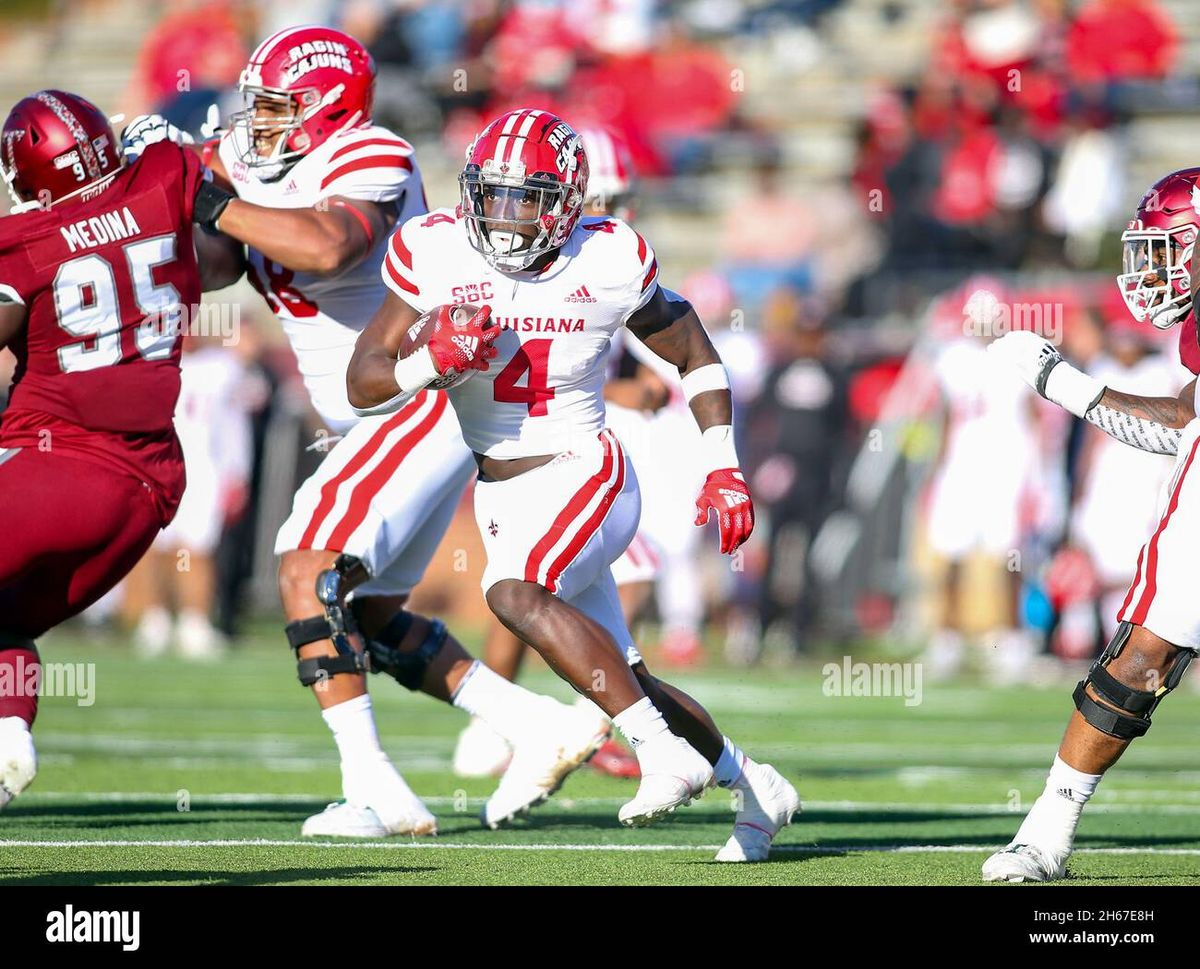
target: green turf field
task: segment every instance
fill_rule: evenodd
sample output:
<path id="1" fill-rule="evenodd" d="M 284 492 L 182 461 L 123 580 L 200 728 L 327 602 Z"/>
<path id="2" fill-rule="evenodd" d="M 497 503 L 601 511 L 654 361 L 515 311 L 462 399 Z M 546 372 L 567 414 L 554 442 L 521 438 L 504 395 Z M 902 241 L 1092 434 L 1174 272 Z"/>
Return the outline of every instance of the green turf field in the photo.
<path id="1" fill-rule="evenodd" d="M 0 816 L 0 884 L 974 884 L 988 850 L 1007 841 L 1040 788 L 1069 706 L 1069 688 L 1060 685 L 1036 692 L 925 684 L 922 704 L 907 708 L 901 698 L 824 696 L 820 670 L 707 669 L 674 678 L 707 704 L 719 723 L 757 758 L 769 760 L 797 783 L 807 807 L 765 865 L 727 866 L 710 861 L 732 825 L 729 795 L 719 791 L 650 829 L 626 830 L 616 822 L 617 808 L 634 787 L 583 769 L 553 799 L 510 831 L 485 832 L 475 818 L 492 782 L 458 780 L 447 769 L 461 714 L 380 678 L 372 685 L 384 747 L 439 818 L 438 838 L 313 844 L 298 837 L 300 822 L 340 794 L 335 749 L 310 696 L 295 683 L 288 651 L 266 627 L 220 667 L 202 667 L 171 659 L 143 663 L 111 639 L 86 646 L 71 633 L 49 636 L 42 647 L 46 661 L 96 663 L 95 698 L 90 707 L 65 697 L 44 697 L 36 734 L 42 767 L 33 787 Z M 1200 705 L 1186 688 L 1162 706 L 1149 737 L 1136 743 L 1085 813 L 1071 884 L 1200 884 L 1200 759 L 1195 752 Z M 569 694 L 550 674 L 534 672 L 527 683 L 565 698 Z M 1033 886 L 988 886 L 999 891 L 1039 890 Z"/>

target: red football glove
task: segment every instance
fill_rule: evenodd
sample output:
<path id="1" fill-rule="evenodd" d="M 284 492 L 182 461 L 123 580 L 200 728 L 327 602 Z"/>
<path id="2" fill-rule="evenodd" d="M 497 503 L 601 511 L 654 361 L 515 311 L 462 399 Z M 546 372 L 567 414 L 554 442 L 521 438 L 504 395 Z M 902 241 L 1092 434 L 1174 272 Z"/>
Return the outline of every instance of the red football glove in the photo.
<path id="1" fill-rule="evenodd" d="M 753 503 L 742 473 L 736 467 L 710 472 L 702 488 L 696 503 L 697 515 L 695 522 L 696 526 L 704 526 L 709 519 L 711 511 L 716 511 L 720 530 L 720 551 L 724 554 L 731 554 L 748 539 L 752 532 L 754 523 Z"/>
<path id="2" fill-rule="evenodd" d="M 427 344 L 435 367 L 441 377 L 473 369 L 485 371 L 489 368 L 489 361 L 496 356 L 498 351 L 492 345 L 502 329 L 490 319 L 490 306 L 484 305 L 478 308 L 466 322 L 459 322 L 455 317 L 463 315 L 455 312 L 464 307 L 460 305 L 442 305 L 435 320 L 433 332 Z"/>

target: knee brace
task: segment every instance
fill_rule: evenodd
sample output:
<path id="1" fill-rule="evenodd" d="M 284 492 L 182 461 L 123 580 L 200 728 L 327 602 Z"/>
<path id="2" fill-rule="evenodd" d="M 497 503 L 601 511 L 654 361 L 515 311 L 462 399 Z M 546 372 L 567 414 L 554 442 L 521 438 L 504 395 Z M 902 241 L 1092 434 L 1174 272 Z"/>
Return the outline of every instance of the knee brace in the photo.
<path id="1" fill-rule="evenodd" d="M 1176 656 L 1161 685 L 1154 691 L 1137 690 L 1121 683 L 1106 670 L 1107 665 L 1122 652 L 1132 633 L 1133 625 L 1123 621 L 1110 642 L 1091 668 L 1087 677 L 1078 684 L 1072 695 L 1076 708 L 1090 725 L 1110 736 L 1125 740 L 1131 740 L 1144 735 L 1151 726 L 1151 716 L 1162 699 L 1178 685 L 1194 657 L 1192 650 L 1181 649 Z M 1096 702 L 1085 690 L 1089 683 L 1097 695 L 1114 706 L 1116 710 Z"/>
<path id="2" fill-rule="evenodd" d="M 366 672 L 369 668 L 369 658 L 355 649 L 349 635 L 357 631 L 353 616 L 344 606 L 342 598 L 346 578 L 360 566 L 359 560 L 347 555 L 340 555 L 333 568 L 320 572 L 316 582 L 316 594 L 324 609 L 324 614 L 287 623 L 285 630 L 290 646 L 296 653 L 303 645 L 327 639 L 332 640 L 337 655 L 297 660 L 298 679 L 303 686 L 311 686 L 331 676 L 348 673 L 355 674 Z"/>
<path id="3" fill-rule="evenodd" d="M 435 618 L 428 619 L 428 628 L 422 640 L 414 649 L 400 650 L 416 619 L 423 618 L 401 609 L 376 636 L 367 638 L 367 651 L 371 657 L 370 667 L 373 672 L 382 672 L 391 676 L 407 689 L 415 691 L 420 689 L 427 668 L 442 648 L 448 636 L 448 631 L 444 623 Z"/>

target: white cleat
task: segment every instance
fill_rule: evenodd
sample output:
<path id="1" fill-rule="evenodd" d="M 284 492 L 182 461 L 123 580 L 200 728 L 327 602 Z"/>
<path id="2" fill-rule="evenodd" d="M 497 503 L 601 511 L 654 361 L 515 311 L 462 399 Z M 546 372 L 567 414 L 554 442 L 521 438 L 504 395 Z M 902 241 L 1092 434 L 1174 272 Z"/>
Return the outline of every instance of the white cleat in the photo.
<path id="1" fill-rule="evenodd" d="M 748 765 L 746 775 L 751 787 L 739 790 L 743 799 L 737 814 L 733 833 L 714 858 L 720 862 L 759 862 L 767 860 L 772 840 L 782 828 L 791 823 L 792 816 L 801 809 L 800 797 L 792 784 L 770 765 L 764 764 Z"/>
<path id="2" fill-rule="evenodd" d="M 650 824 L 701 796 L 712 780 L 712 768 L 704 758 L 682 738 L 667 733 L 661 738 L 643 743 L 636 751 L 643 773 L 635 797 L 621 807 L 618 814 L 620 822 L 627 826 L 641 826 Z M 646 750 L 652 743 L 658 750 Z"/>
<path id="3" fill-rule="evenodd" d="M 1014 842 L 988 858 L 982 866 L 983 881 L 1026 882 L 1044 882 L 1066 878 L 1066 863 L 1070 853 L 1060 855 L 1051 853 L 1030 844 L 1019 844 Z"/>
<path id="4" fill-rule="evenodd" d="M 437 830 L 436 819 L 387 758 L 381 754 L 377 760 L 368 764 L 343 765 L 343 801 L 333 803 L 321 814 L 308 819 L 302 829 L 302 834 L 331 835 L 346 837 L 383 837 L 395 835 L 435 835 Z"/>
<path id="5" fill-rule="evenodd" d="M 436 835 L 436 819 L 425 810 L 424 816 L 416 815 L 390 825 L 386 824 L 374 810 L 366 806 L 352 804 L 346 801 L 332 802 L 323 812 L 308 818 L 302 827 L 301 836 L 309 837 L 382 838 L 400 834 L 419 835 Z"/>
<path id="6" fill-rule="evenodd" d="M 482 809 L 480 818 L 483 825 L 494 830 L 546 800 L 558 790 L 569 775 L 584 764 L 611 735 L 611 725 L 601 714 L 559 704 L 558 718 L 548 723 L 535 738 L 519 744 L 514 748 L 512 759 L 497 788 Z"/>
<path id="7" fill-rule="evenodd" d="M 460 734 L 453 754 L 452 769 L 456 776 L 465 778 L 498 777 L 502 775 L 512 759 L 512 750 L 505 739 L 479 718 L 473 718 Z"/>
<path id="8" fill-rule="evenodd" d="M 28 725 L 19 717 L 0 718 L 0 809 L 4 808 L 14 798 L 27 788 L 36 776 L 37 768 L 36 753 Z"/>

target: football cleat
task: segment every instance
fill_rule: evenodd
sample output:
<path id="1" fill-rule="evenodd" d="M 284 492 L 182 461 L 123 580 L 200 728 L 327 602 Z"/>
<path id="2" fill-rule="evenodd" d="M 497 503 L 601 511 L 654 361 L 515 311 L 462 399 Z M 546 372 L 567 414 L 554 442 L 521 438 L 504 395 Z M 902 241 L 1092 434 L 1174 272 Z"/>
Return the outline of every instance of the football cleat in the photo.
<path id="1" fill-rule="evenodd" d="M 1013 843 L 989 857 L 982 866 L 983 881 L 1026 882 L 1044 882 L 1066 878 L 1066 862 L 1070 852 L 1060 855 L 1046 851 L 1030 844 Z"/>
<path id="2" fill-rule="evenodd" d="M 37 757 L 29 727 L 24 720 L 18 717 L 0 718 L 0 810 L 29 786 L 37 773 Z"/>
<path id="3" fill-rule="evenodd" d="M 611 735 L 611 724 L 601 715 L 564 706 L 560 726 L 538 732 L 535 738 L 516 745 L 509 766 L 495 791 L 485 804 L 481 814 L 481 823 L 494 830 L 547 799 L 561 787 L 567 776 L 587 762 Z"/>
<path id="4" fill-rule="evenodd" d="M 714 858 L 720 862 L 758 862 L 767 860 L 772 840 L 782 828 L 791 823 L 792 816 L 801 809 L 800 797 L 794 787 L 769 764 L 747 764 L 745 776 L 750 787 L 737 789 L 742 796 L 742 804 L 737 813 L 733 833 Z"/>
<path id="5" fill-rule="evenodd" d="M 682 738 L 665 733 L 659 738 L 643 743 L 638 749 L 638 758 L 643 774 L 635 797 L 620 808 L 618 815 L 620 822 L 627 826 L 640 826 L 652 823 L 701 796 L 712 779 L 712 768 L 704 758 Z"/>
<path id="6" fill-rule="evenodd" d="M 386 824 L 372 808 L 361 805 L 355 805 L 343 800 L 329 804 L 324 811 L 308 818 L 302 827 L 301 835 L 305 837 L 317 837 L 380 838 L 401 834 L 420 835 L 436 835 L 436 819 L 424 808 L 390 824 Z"/>
<path id="7" fill-rule="evenodd" d="M 512 751 L 506 740 L 480 719 L 474 717 L 460 734 L 453 754 L 452 769 L 456 776 L 467 778 L 501 776 L 511 761 Z"/>
<path id="8" fill-rule="evenodd" d="M 436 834 L 437 821 L 387 758 L 381 754 L 377 762 L 351 765 L 351 770 L 343 763 L 343 795 L 347 808 L 339 810 L 336 802 L 317 818 L 331 815 L 323 821 L 309 819 L 320 834 L 337 834 L 348 837 L 380 837 L 399 834 L 422 835 Z M 358 816 L 364 807 L 374 814 L 378 826 L 365 822 Z M 345 832 L 329 830 L 331 826 L 343 826 Z M 367 833 L 352 833 L 360 827 Z"/>

